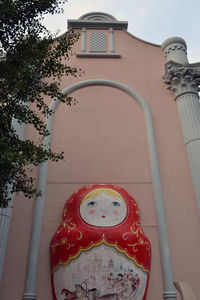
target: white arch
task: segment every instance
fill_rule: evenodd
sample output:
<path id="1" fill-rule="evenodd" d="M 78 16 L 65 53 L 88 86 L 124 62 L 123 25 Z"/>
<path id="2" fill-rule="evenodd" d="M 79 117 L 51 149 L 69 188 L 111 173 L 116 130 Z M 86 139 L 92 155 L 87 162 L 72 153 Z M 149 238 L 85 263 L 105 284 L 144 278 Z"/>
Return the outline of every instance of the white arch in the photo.
<path id="1" fill-rule="evenodd" d="M 151 112 L 147 104 L 139 94 L 131 88 L 121 83 L 115 81 L 100 79 L 96 79 L 94 80 L 89 80 L 78 82 L 63 90 L 62 94 L 67 95 L 79 89 L 90 86 L 110 86 L 121 90 L 130 95 L 140 106 L 144 114 L 146 125 L 151 171 L 157 219 L 159 240 L 164 289 L 163 295 L 164 299 L 172 300 L 177 298 L 174 290 L 169 248 L 163 200 L 157 152 L 153 122 Z M 45 196 L 48 161 L 44 162 L 40 166 L 37 191 L 42 191 L 42 195 L 37 197 L 36 199 L 33 223 L 31 243 L 30 247 L 28 267 L 26 283 L 26 287 L 24 295 L 24 300 L 32 299 L 36 299 L 36 291 L 37 269 L 39 253 L 42 222 L 44 203 Z M 50 108 L 54 113 L 48 117 L 46 123 L 48 129 L 51 133 L 53 121 L 53 116 L 60 101 L 57 99 L 50 104 Z M 44 138 L 44 148 L 49 147 L 51 139 L 51 134 Z"/>

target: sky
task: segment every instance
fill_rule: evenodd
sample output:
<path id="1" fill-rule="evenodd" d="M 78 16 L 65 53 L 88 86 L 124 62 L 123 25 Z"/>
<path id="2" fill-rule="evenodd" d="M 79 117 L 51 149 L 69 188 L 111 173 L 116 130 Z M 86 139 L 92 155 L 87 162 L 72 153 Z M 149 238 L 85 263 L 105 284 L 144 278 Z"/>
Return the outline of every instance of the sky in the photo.
<path id="1" fill-rule="evenodd" d="M 68 3 L 63 5 L 64 13 L 62 14 L 45 17 L 44 24 L 51 32 L 61 34 L 67 31 L 67 19 L 77 19 L 85 13 L 94 12 L 102 12 L 110 14 L 120 21 L 128 21 L 128 31 L 135 36 L 149 42 L 160 45 L 168 38 L 176 36 L 182 37 L 186 41 L 187 45 L 188 58 L 190 63 L 200 62 L 200 0 L 117 0 L 68 0 Z"/>

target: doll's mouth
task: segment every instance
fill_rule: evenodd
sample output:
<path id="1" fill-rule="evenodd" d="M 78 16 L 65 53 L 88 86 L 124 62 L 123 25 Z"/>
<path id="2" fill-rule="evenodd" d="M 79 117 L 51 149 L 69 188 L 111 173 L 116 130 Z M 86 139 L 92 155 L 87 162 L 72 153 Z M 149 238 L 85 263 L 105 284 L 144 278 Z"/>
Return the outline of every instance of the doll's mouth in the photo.
<path id="1" fill-rule="evenodd" d="M 103 215 L 103 216 L 100 217 L 105 218 L 107 217 Z"/>

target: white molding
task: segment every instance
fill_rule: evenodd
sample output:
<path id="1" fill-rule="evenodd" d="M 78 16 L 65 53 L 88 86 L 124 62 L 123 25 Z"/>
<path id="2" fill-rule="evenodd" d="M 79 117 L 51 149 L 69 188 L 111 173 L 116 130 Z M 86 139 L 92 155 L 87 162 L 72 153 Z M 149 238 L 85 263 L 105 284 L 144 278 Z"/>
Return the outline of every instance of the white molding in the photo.
<path id="1" fill-rule="evenodd" d="M 76 83 L 62 91 L 63 95 L 68 95 L 76 90 L 91 86 L 107 86 L 119 89 L 130 95 L 140 106 L 144 114 L 146 125 L 147 136 L 149 152 L 151 171 L 154 195 L 158 228 L 158 232 L 163 279 L 164 290 L 163 295 L 164 299 L 172 300 L 176 299 L 176 294 L 174 290 L 172 271 L 169 247 L 165 215 L 160 176 L 155 136 L 153 121 L 151 112 L 147 104 L 139 94 L 131 88 L 121 83 L 114 81 L 102 79 L 95 79 L 93 80 L 87 80 Z M 40 166 L 38 182 L 38 191 L 42 189 L 42 195 L 37 197 L 35 207 L 31 241 L 29 256 L 28 269 L 26 281 L 25 295 L 31 293 L 35 294 L 36 292 L 37 273 L 39 253 L 42 224 L 45 195 L 46 181 L 47 177 L 48 161 L 46 161 Z M 53 117 L 60 102 L 58 99 L 51 103 L 49 108 L 53 112 L 46 120 L 47 127 L 50 132 L 51 133 L 53 118 Z M 51 140 L 51 134 L 50 135 L 44 138 L 44 148 L 49 147 Z M 31 299 L 35 300 L 35 298 Z"/>
<path id="2" fill-rule="evenodd" d="M 85 53 L 80 52 L 76 53 L 76 56 L 79 58 L 121 58 L 121 54 L 115 53 L 95 53 L 89 52 Z"/>

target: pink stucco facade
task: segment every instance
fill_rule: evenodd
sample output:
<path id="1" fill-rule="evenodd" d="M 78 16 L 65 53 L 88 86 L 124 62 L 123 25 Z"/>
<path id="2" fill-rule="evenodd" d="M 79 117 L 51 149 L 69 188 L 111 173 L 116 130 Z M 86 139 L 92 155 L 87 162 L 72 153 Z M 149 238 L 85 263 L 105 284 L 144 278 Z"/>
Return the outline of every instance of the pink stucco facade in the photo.
<path id="1" fill-rule="evenodd" d="M 60 103 L 56 111 L 53 124 L 52 147 L 55 151 L 64 151 L 65 159 L 57 163 L 49 163 L 39 262 L 37 286 L 37 300 L 51 299 L 51 291 L 49 257 L 49 249 L 50 241 L 61 220 L 62 212 L 66 199 L 77 189 L 87 184 L 100 183 L 111 183 L 125 188 L 135 199 L 140 209 L 142 226 L 152 245 L 152 265 L 147 300 L 157 300 L 162 299 L 162 277 L 154 199 L 144 116 L 143 112 L 134 99 L 119 90 L 109 87 L 95 86 L 97 87 L 86 87 L 71 94 L 79 103 L 70 107 Z M 112 80 L 125 84 L 139 93 L 148 104 L 153 115 L 165 209 L 173 275 L 175 281 L 188 281 L 198 299 L 200 292 L 199 278 L 200 270 L 200 232 L 198 212 L 177 107 L 171 91 L 167 90 L 162 78 L 164 71 L 165 58 L 160 46 L 151 44 L 138 39 L 122 29 L 114 30 L 115 52 L 121 54 L 120 58 L 96 57 L 70 57 L 70 64 L 84 70 L 82 76 L 75 79 L 71 77 L 62 78 L 61 85 L 63 89 L 78 81 L 90 79 L 103 79 Z M 9 234 L 3 278 L 0 293 L 0 299 L 7 300 L 22 299 L 24 291 L 28 255 L 34 205 L 34 199 L 29 200 L 19 195 L 15 200 Z M 74 52 L 81 52 L 81 37 L 74 47 Z M 89 52 L 89 35 L 95 29 L 87 29 L 86 38 Z M 106 33 L 109 47 L 109 32 L 105 29 L 99 29 Z M 27 130 L 26 137 L 30 137 L 32 133 Z"/>

